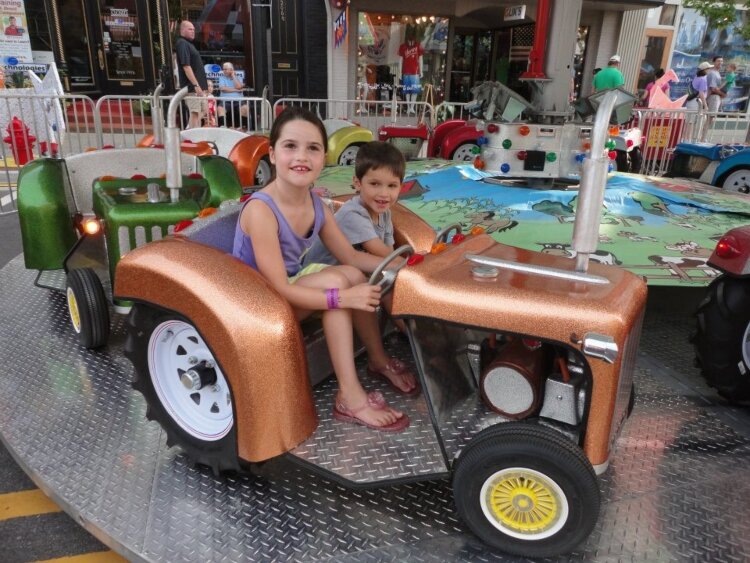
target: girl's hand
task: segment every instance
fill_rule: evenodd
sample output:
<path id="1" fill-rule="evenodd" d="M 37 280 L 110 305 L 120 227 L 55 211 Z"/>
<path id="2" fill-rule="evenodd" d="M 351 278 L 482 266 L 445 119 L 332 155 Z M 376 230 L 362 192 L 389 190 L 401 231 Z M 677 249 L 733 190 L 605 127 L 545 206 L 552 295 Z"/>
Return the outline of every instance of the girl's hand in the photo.
<path id="1" fill-rule="evenodd" d="M 343 308 L 356 309 L 370 312 L 374 312 L 380 303 L 380 293 L 381 289 L 379 285 L 360 284 L 353 287 L 340 291 L 339 296 L 340 303 L 338 307 Z"/>

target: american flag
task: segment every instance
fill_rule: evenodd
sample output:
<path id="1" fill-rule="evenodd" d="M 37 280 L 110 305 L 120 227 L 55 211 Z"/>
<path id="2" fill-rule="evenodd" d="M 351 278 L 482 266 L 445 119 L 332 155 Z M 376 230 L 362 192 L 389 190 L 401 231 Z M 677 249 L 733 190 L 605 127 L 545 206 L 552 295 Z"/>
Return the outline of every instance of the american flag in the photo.
<path id="1" fill-rule="evenodd" d="M 523 62 L 527 61 L 534 42 L 534 25 L 527 25 L 513 28 L 510 51 L 510 62 Z"/>

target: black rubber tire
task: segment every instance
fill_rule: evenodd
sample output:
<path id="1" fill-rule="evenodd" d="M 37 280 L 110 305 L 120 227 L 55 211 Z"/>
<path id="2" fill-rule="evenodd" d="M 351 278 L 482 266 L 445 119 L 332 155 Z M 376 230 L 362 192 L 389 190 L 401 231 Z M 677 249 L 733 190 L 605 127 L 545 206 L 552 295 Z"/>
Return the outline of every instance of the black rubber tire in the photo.
<path id="1" fill-rule="evenodd" d="M 636 393 L 635 384 L 631 384 L 631 394 L 629 400 L 627 410 L 627 414 L 629 418 L 631 416 L 633 411 L 636 404 Z"/>
<path id="2" fill-rule="evenodd" d="M 725 274 L 717 278 L 709 285 L 706 296 L 697 309 L 697 329 L 693 340 L 696 356 L 702 373 L 708 384 L 716 388 L 719 394 L 732 403 L 745 404 L 750 403 L 750 366 L 745 361 L 742 354 L 743 338 L 750 325 L 750 279 L 735 278 Z"/>
<path id="3" fill-rule="evenodd" d="M 552 557 L 572 551 L 592 532 L 598 518 L 601 502 L 598 481 L 592 466 L 579 447 L 553 429 L 522 422 L 508 422 L 493 426 L 479 433 L 461 454 L 456 463 L 453 479 L 454 500 L 459 514 L 470 530 L 491 547 L 512 554 L 527 557 Z M 480 493 L 484 483 L 492 474 L 507 468 L 531 469 L 542 474 L 560 487 L 568 505 L 568 515 L 562 527 L 551 536 L 540 539 L 521 539 L 505 533 L 494 526 L 482 511 Z"/>
<path id="4" fill-rule="evenodd" d="M 616 157 L 615 161 L 616 167 L 616 171 L 621 172 L 631 172 L 631 162 L 629 156 L 627 152 L 623 150 L 616 150 Z"/>
<path id="5" fill-rule="evenodd" d="M 632 173 L 639 174 L 643 163 L 643 159 L 640 147 L 633 147 L 630 152 L 630 170 Z"/>
<path id="6" fill-rule="evenodd" d="M 104 346 L 108 341 L 110 330 L 110 323 L 109 304 L 100 279 L 92 268 L 80 268 L 69 271 L 67 275 L 67 288 L 66 292 L 69 315 L 74 330 L 78 335 L 80 344 L 86 348 L 93 349 Z M 78 324 L 74 319 L 74 306 L 77 310 Z"/>
<path id="7" fill-rule="evenodd" d="M 155 389 L 149 369 L 148 356 L 149 341 L 152 333 L 161 323 L 171 320 L 178 320 L 191 325 L 190 321 L 175 313 L 137 303 L 132 307 L 128 320 L 128 334 L 125 347 L 125 354 L 133 364 L 135 371 L 132 387 L 142 393 L 147 403 L 146 415 L 148 419 L 158 422 L 167 434 L 167 446 L 179 445 L 194 463 L 209 466 L 217 476 L 224 472 L 238 472 L 242 469 L 237 454 L 236 437 L 236 422 L 226 435 L 215 441 L 201 440 L 191 435 L 177 424 L 161 402 Z"/>

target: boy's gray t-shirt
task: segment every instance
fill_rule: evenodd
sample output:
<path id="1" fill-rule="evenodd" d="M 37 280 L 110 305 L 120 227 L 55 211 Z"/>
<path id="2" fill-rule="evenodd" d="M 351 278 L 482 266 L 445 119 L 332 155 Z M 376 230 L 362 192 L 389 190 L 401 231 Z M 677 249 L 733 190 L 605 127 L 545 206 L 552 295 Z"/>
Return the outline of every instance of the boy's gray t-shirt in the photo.
<path id="1" fill-rule="evenodd" d="M 339 227 L 354 247 L 358 250 L 362 250 L 362 243 L 378 238 L 388 245 L 394 244 L 393 229 L 390 209 L 379 215 L 378 224 L 373 223 L 368 211 L 361 203 L 360 195 L 356 195 L 348 201 L 335 213 L 334 217 Z M 313 263 L 321 263 L 334 265 L 338 263 L 336 259 L 328 250 L 318 237 L 303 260 L 303 267 Z"/>

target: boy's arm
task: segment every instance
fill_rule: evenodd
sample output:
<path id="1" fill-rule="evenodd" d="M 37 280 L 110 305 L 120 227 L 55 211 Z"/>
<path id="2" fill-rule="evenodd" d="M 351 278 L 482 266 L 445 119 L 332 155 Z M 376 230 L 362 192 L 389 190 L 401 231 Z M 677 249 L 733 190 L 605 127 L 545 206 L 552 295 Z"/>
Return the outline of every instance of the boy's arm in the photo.
<path id="1" fill-rule="evenodd" d="M 375 255 L 375 256 L 384 257 L 391 253 L 394 249 L 393 245 L 386 245 L 381 239 L 376 237 L 376 238 L 370 240 L 362 243 L 362 247 L 367 253 Z"/>

